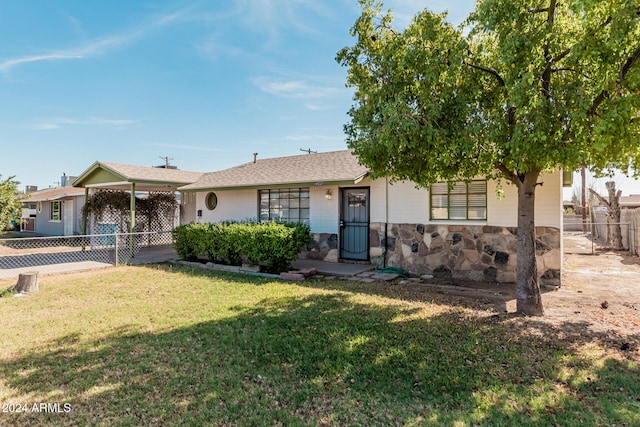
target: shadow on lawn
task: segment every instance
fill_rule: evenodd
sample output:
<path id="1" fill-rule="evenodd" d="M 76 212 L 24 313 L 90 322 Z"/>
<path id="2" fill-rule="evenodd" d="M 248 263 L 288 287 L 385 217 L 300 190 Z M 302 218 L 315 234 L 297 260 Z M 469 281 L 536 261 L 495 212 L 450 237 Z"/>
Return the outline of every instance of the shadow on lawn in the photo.
<path id="1" fill-rule="evenodd" d="M 333 280 L 313 279 L 297 282 L 288 282 L 295 286 L 299 286 L 318 289 L 379 296 L 413 302 L 431 302 L 468 308 L 492 310 L 501 313 L 506 312 L 506 302 L 515 299 L 515 284 L 483 283 L 449 279 L 432 279 L 432 284 L 398 284 L 393 282 L 379 281 L 370 283 L 347 280 Z M 192 275 L 198 277 L 217 277 L 229 282 L 259 285 L 270 283 L 280 278 L 268 278 L 243 274 L 213 271 L 199 268 L 177 266 L 169 264 L 156 265 L 156 267 Z M 545 288 L 542 293 L 549 292 Z"/>
<path id="2" fill-rule="evenodd" d="M 393 305 L 384 306 L 356 303 L 346 292 L 303 297 L 270 298 L 253 307 L 236 306 L 232 317 L 159 333 L 136 333 L 127 327 L 92 342 L 84 342 L 78 334 L 60 338 L 0 365 L 0 376 L 8 387 L 28 396 L 71 404 L 75 412 L 2 414 L 0 424 L 15 425 L 197 425 L 208 424 L 229 425 L 381 425 L 424 424 L 524 425 L 640 423 L 638 365 L 608 357 L 603 367 L 580 356 L 570 343 L 522 330 L 497 317 L 469 317 L 460 309 L 425 317 L 415 308 Z"/>

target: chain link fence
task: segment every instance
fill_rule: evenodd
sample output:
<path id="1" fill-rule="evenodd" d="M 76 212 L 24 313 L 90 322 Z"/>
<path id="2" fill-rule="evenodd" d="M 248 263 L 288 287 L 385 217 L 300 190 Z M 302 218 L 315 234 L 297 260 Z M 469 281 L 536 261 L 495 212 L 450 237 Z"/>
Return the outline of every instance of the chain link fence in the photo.
<path id="1" fill-rule="evenodd" d="M 596 249 L 611 248 L 610 235 L 609 227 L 619 225 L 622 239 L 622 250 L 629 251 L 630 255 L 638 255 L 638 241 L 640 237 L 640 231 L 638 227 L 640 222 L 636 211 L 636 217 L 632 216 L 633 211 L 623 212 L 622 218 L 624 222 L 616 223 L 609 223 L 605 213 L 593 210 L 585 222 L 586 233 L 583 232 L 583 226 L 581 217 L 572 215 L 565 215 L 563 219 L 564 223 L 563 228 L 565 232 L 571 232 L 574 234 L 581 234 L 591 241 L 591 248 L 585 248 L 585 253 L 595 253 Z"/>
<path id="2" fill-rule="evenodd" d="M 121 233 L 103 233 L 87 235 L 44 237 L 32 237 L 0 239 L 0 279 L 12 279 L 25 272 L 32 271 L 37 271 L 41 274 L 50 274 L 98 268 L 114 265 L 130 263 L 136 263 L 136 258 L 146 258 L 153 262 L 153 256 L 147 256 L 155 251 L 168 248 L 173 251 L 171 231 L 157 231 L 155 232 Z"/>

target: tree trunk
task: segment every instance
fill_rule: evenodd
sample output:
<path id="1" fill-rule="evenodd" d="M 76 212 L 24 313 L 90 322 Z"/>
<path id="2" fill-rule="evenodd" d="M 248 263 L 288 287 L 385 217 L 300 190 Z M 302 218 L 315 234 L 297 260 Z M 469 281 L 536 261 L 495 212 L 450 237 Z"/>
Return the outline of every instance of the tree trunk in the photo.
<path id="1" fill-rule="evenodd" d="M 619 199 L 622 193 L 619 189 L 616 193 L 615 181 L 609 181 L 605 183 L 608 193 L 608 201 L 603 197 L 592 189 L 589 190 L 599 201 L 603 205 L 607 207 L 607 239 L 609 244 L 616 249 L 623 249 L 622 236 L 620 223 L 621 211 L 619 203 Z"/>
<path id="2" fill-rule="evenodd" d="M 588 233 L 587 232 L 586 211 L 586 173 L 585 168 L 583 165 L 581 168 L 581 206 L 582 228 L 584 234 Z"/>
<path id="3" fill-rule="evenodd" d="M 17 292 L 22 293 L 38 292 L 38 272 L 28 272 L 20 274 L 19 275 L 18 281 L 14 288 Z"/>
<path id="4" fill-rule="evenodd" d="M 619 199 L 621 195 L 620 189 L 616 194 L 615 181 L 610 181 L 605 183 L 608 192 L 609 202 L 608 210 L 609 228 L 609 241 L 615 249 L 623 249 L 622 237 L 620 221 L 621 215 L 621 211 L 619 203 Z"/>
<path id="5" fill-rule="evenodd" d="M 516 309 L 517 313 L 532 316 L 543 316 L 544 312 L 542 304 L 541 295 L 538 279 L 535 246 L 535 192 L 539 170 L 526 172 L 523 179 L 516 182 L 518 189 L 518 223 L 517 246 L 517 260 Z"/>

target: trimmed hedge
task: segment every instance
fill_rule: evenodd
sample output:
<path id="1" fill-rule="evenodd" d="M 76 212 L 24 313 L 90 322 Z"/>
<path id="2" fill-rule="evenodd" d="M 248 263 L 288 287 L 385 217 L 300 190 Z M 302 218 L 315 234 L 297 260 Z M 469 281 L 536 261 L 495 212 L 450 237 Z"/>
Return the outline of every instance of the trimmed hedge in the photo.
<path id="1" fill-rule="evenodd" d="M 293 223 L 265 222 L 258 223 L 254 222 L 237 223 L 233 222 L 220 222 L 222 223 L 189 224 L 179 226 L 172 231 L 175 249 L 179 256 L 186 260 L 193 260 L 201 256 L 205 256 L 211 261 L 220 261 L 234 265 L 240 265 L 243 261 L 256 265 L 265 266 L 269 271 L 278 272 L 287 270 L 291 261 L 296 259 L 298 255 L 313 239 L 308 225 Z"/>

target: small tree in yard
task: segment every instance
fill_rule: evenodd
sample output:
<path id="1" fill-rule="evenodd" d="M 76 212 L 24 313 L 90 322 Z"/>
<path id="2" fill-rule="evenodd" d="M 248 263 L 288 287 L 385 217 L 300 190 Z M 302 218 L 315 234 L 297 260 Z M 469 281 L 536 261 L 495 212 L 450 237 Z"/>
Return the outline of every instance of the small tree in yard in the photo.
<path id="1" fill-rule="evenodd" d="M 445 16 L 424 11 L 417 14 L 406 30 L 393 29 L 391 12 L 382 13 L 382 4 L 371 0 L 361 0 L 362 13 L 351 30 L 355 44 L 340 51 L 336 59 L 348 69 L 347 85 L 355 88 L 355 103 L 349 111 L 350 121 L 345 127 L 348 145 L 374 175 L 413 181 L 424 188 L 438 181 L 468 180 L 479 175 L 505 179 L 518 189 L 517 282 L 517 312 L 529 315 L 544 315 L 536 268 L 534 210 L 535 193 L 541 171 L 564 167 L 572 170 L 583 165 L 597 172 L 607 168 L 635 168 L 640 160 L 640 151 L 637 136 L 640 105 L 640 0 L 480 0 L 466 22 L 467 32 L 445 22 Z"/>
<path id="2" fill-rule="evenodd" d="M 17 196 L 18 192 L 17 187 L 19 182 L 15 181 L 13 176 L 3 180 L 0 179 L 0 232 L 4 231 L 10 220 L 14 219 L 21 205 L 21 203 Z"/>
<path id="3" fill-rule="evenodd" d="M 606 213 L 608 226 L 608 242 L 616 249 L 623 249 L 622 237 L 620 219 L 621 221 L 621 211 L 619 201 L 622 193 L 620 190 L 616 191 L 616 185 L 614 181 L 609 181 L 604 184 L 608 192 L 608 200 L 603 197 L 591 188 L 589 190 L 592 196 L 596 197 L 601 204 L 608 208 Z"/>

